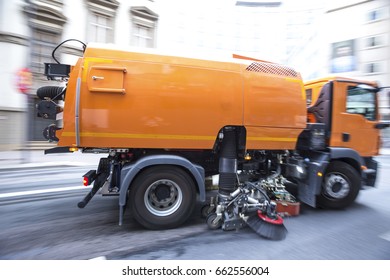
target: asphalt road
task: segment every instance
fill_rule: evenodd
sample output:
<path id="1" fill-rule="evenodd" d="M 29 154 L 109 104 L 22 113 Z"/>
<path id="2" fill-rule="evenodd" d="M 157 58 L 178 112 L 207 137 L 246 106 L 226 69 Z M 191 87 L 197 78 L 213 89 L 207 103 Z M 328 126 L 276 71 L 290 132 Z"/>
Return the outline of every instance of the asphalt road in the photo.
<path id="1" fill-rule="evenodd" d="M 390 156 L 378 157 L 381 165 L 377 188 L 361 191 L 356 203 L 346 210 L 334 211 L 314 209 L 301 205 L 301 215 L 285 219 L 285 224 L 289 232 L 287 238 L 282 241 L 271 241 L 261 238 L 248 228 L 230 232 L 209 230 L 200 215 L 200 204 L 191 218 L 184 226 L 173 230 L 153 231 L 145 230 L 132 219 L 130 212 L 126 212 L 123 226 L 118 226 L 118 197 L 102 197 L 97 194 L 84 209 L 77 209 L 77 203 L 89 190 L 81 186 L 81 176 L 93 166 L 79 165 L 47 166 L 43 168 L 0 169 L 0 259 L 6 260 L 51 259 L 90 259 L 95 258 L 118 259 L 162 259 L 167 260 L 178 259 L 240 259 L 295 259 L 299 260 L 324 259 L 375 259 L 390 259 L 390 166 Z"/>

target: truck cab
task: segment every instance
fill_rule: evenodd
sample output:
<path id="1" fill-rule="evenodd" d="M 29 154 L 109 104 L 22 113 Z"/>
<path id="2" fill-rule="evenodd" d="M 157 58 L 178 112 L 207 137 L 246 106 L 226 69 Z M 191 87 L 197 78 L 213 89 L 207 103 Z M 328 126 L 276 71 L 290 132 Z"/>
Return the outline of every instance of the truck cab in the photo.
<path id="1" fill-rule="evenodd" d="M 321 188 L 317 190 L 317 199 L 316 204 L 331 208 L 342 208 L 350 204 L 356 197 L 361 186 L 375 186 L 378 163 L 372 158 L 378 155 L 381 144 L 380 129 L 389 126 L 381 121 L 379 111 L 378 85 L 374 82 L 363 81 L 338 77 L 328 77 L 311 81 L 305 83 L 305 88 L 307 99 L 308 122 L 324 123 L 326 150 L 328 154 L 326 167 L 323 173 Z"/>
<path id="2" fill-rule="evenodd" d="M 326 128 L 327 142 L 328 146 L 349 148 L 354 150 L 364 157 L 375 156 L 379 154 L 380 142 L 380 119 L 378 107 L 378 99 L 377 95 L 378 87 L 376 83 L 372 83 L 343 78 L 328 78 L 305 83 L 305 87 L 308 103 L 308 110 L 309 118 L 313 118 L 318 122 L 324 123 Z"/>

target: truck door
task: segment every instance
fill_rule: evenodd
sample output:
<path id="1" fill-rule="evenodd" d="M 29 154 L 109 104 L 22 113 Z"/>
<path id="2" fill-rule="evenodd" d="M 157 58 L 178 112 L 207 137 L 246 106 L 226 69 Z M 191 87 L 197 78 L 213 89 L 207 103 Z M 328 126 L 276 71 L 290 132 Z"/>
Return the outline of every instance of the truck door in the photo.
<path id="1" fill-rule="evenodd" d="M 374 127 L 378 122 L 379 117 L 377 96 L 373 87 L 369 85 L 359 84 L 355 82 L 343 81 L 335 81 L 333 85 L 333 95 L 332 126 L 330 145 L 334 147 L 346 147 L 356 150 L 362 156 L 373 156 L 379 154 L 380 138 L 380 130 Z"/>

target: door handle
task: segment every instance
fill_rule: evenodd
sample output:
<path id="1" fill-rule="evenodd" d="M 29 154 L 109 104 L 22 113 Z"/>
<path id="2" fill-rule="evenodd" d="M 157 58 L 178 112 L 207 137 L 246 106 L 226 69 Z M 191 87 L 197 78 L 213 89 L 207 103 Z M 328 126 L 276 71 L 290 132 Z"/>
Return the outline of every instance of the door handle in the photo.
<path id="1" fill-rule="evenodd" d="M 348 133 L 344 133 L 346 132 L 342 133 L 342 141 L 345 142 L 349 142 L 350 140 L 350 134 Z"/>
<path id="2" fill-rule="evenodd" d="M 92 76 L 92 78 L 94 81 L 99 80 L 104 80 L 104 77 L 98 76 Z"/>

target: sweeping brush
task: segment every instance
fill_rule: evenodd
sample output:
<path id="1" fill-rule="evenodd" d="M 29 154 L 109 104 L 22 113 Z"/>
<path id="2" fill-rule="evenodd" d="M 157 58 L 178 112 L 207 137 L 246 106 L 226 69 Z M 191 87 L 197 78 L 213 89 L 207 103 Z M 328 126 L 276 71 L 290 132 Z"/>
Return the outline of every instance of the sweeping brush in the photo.
<path id="1" fill-rule="evenodd" d="M 273 240 L 282 240 L 286 238 L 287 230 L 283 224 L 283 220 L 280 216 L 276 214 L 269 216 L 265 212 L 264 214 L 261 210 L 257 210 L 257 215 L 253 215 L 249 217 L 246 221 L 249 227 L 253 229 L 257 234 L 265 238 Z"/>

